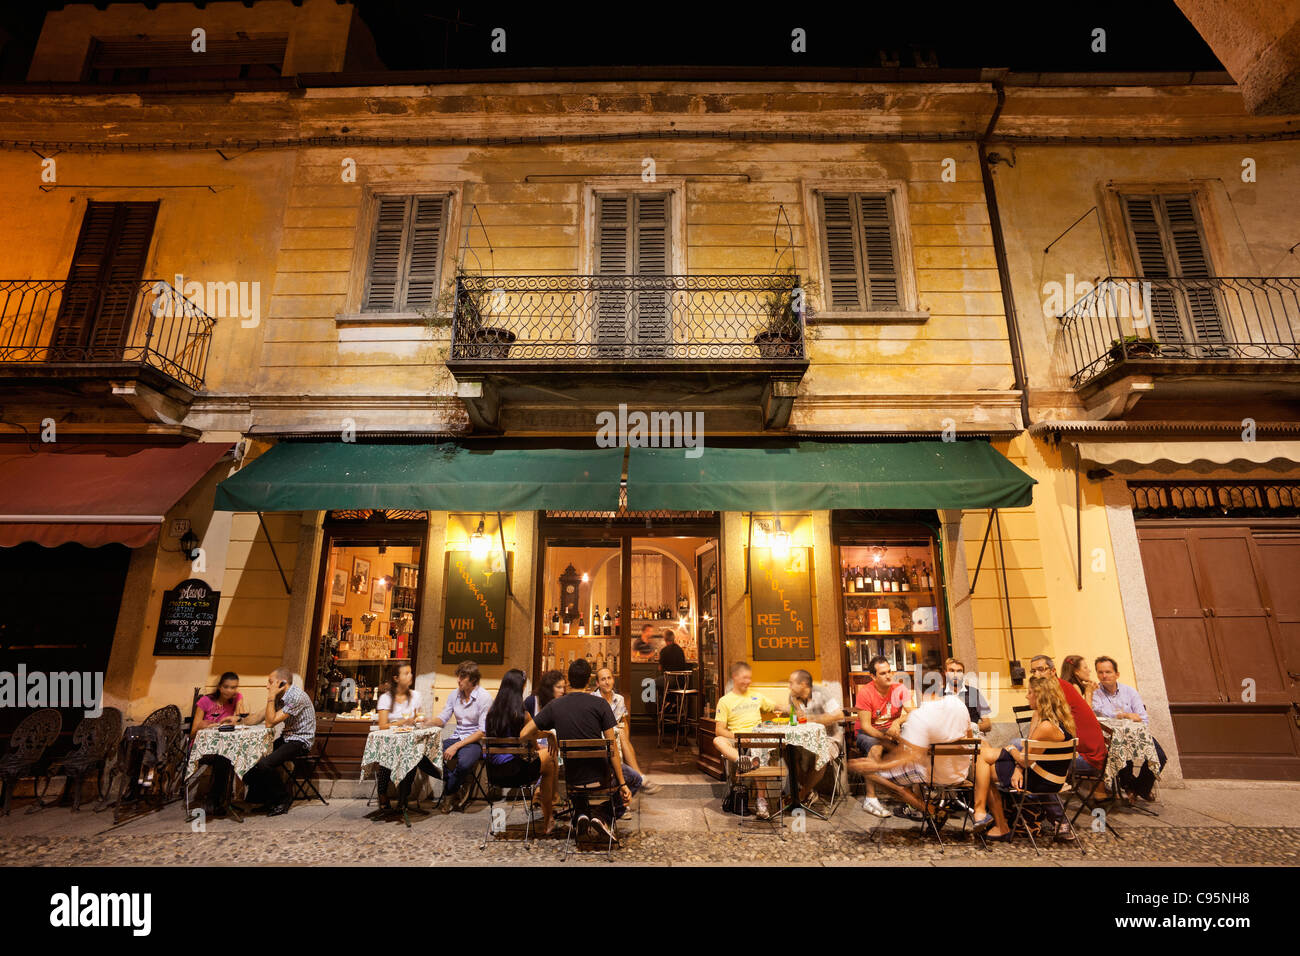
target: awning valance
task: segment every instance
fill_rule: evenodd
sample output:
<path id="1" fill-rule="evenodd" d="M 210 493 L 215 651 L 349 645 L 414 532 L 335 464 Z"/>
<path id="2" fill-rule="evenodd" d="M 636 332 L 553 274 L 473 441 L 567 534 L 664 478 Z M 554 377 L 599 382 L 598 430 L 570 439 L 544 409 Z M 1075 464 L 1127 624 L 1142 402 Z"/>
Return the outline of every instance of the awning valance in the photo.
<path id="1" fill-rule="evenodd" d="M 1300 461 L 1300 441 L 1218 441 L 1094 442 L 1081 442 L 1078 446 L 1080 458 L 1086 467 L 1101 468 L 1120 474 L 1149 470 L 1189 468 L 1205 470 L 1221 467 L 1249 468 L 1254 467 L 1295 468 Z"/>
<path id="2" fill-rule="evenodd" d="M 8 547 L 31 541 L 48 548 L 74 542 L 92 548 L 116 542 L 137 548 L 155 539 L 166 513 L 233 447 L 227 443 L 194 443 L 177 446 L 50 444 L 37 451 L 16 448 L 0 452 L 0 546 Z"/>
<path id="3" fill-rule="evenodd" d="M 658 510 L 778 511 L 836 509 L 953 509 L 1027 506 L 1035 481 L 983 441 L 868 443 L 841 443 L 804 441 L 780 447 L 705 447 L 697 458 L 686 457 L 686 449 L 632 448 L 628 468 L 628 507 L 635 511 Z"/>
<path id="4" fill-rule="evenodd" d="M 217 486 L 215 509 L 229 511 L 281 511 L 379 509 L 467 511 L 562 510 L 615 510 L 618 506 L 623 454 L 622 448 L 561 449 L 557 448 L 501 449 L 473 448 L 457 443 L 389 445 L 333 442 L 325 443 L 286 443 L 277 445 Z"/>

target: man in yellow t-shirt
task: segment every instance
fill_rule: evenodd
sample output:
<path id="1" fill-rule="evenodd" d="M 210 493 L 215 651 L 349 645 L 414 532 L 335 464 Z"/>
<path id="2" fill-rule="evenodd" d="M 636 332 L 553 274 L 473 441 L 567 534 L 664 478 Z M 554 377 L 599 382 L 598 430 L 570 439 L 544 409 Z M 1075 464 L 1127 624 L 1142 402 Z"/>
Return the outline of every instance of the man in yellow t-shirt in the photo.
<path id="1" fill-rule="evenodd" d="M 735 734 L 753 731 L 765 715 L 778 716 L 787 716 L 787 712 L 780 711 L 774 703 L 764 695 L 751 691 L 752 671 L 747 662 L 735 662 L 730 669 L 732 691 L 726 694 L 718 701 L 716 715 L 716 727 L 718 735 L 714 739 L 715 748 L 728 760 L 735 764 L 740 772 L 745 772 L 753 767 L 753 759 L 748 754 L 741 756 L 735 744 Z M 766 801 L 761 795 L 757 802 L 757 816 L 764 819 L 768 816 Z"/>

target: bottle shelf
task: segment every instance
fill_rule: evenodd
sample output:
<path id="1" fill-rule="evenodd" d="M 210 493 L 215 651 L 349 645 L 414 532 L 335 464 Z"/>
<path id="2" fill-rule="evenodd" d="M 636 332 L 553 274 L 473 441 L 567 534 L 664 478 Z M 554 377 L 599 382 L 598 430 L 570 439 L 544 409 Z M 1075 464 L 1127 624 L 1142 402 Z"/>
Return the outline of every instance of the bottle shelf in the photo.
<path id="1" fill-rule="evenodd" d="M 924 637 L 937 636 L 939 632 L 935 631 L 909 631 L 905 632 L 891 631 L 867 631 L 865 632 L 846 632 L 846 637 L 859 639 L 863 638 L 880 637 Z"/>
<path id="2" fill-rule="evenodd" d="M 935 593 L 935 589 L 911 589 L 913 590 L 895 592 L 844 591 L 843 596 L 853 598 L 876 598 L 912 596 L 931 596 Z"/>

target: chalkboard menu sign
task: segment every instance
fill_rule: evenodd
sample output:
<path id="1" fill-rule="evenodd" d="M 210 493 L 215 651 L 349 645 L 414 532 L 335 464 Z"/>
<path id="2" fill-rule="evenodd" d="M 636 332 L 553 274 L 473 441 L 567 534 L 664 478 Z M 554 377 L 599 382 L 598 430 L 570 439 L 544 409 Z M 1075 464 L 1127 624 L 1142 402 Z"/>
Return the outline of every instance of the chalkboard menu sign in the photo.
<path id="1" fill-rule="evenodd" d="M 444 607 L 442 663 L 447 664 L 471 660 L 481 664 L 504 664 L 506 592 L 506 568 L 511 556 L 493 552 L 482 558 L 474 558 L 469 551 L 452 551 L 447 553 L 446 588 Z"/>
<path id="2" fill-rule="evenodd" d="M 813 637 L 811 584 L 812 578 L 811 548 L 792 547 L 780 557 L 774 556 L 770 548 L 754 548 L 750 550 L 750 600 L 753 636 L 753 659 L 758 660 L 813 660 L 817 656 Z"/>
<path id="3" fill-rule="evenodd" d="M 205 657 L 210 656 L 221 592 L 213 591 L 204 581 L 190 578 L 164 594 L 153 652 L 154 656 L 188 656 Z"/>

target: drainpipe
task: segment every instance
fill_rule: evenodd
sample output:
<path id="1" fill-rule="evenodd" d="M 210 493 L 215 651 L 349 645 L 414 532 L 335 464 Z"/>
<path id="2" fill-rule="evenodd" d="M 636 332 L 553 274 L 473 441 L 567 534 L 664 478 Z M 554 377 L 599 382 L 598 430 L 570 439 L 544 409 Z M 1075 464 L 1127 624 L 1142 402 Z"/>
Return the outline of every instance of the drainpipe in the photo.
<path id="1" fill-rule="evenodd" d="M 995 186 L 988 157 L 987 147 L 1005 103 L 1005 90 L 1001 81 L 993 80 L 992 85 L 997 95 L 997 104 L 985 131 L 977 141 L 979 162 L 992 234 L 995 257 L 1003 299 L 1014 379 L 1013 387 L 1020 391 L 1020 403 L 1023 429 L 1030 425 L 1029 407 L 1021 346 L 1011 281 L 1002 226 L 997 203 Z"/>

